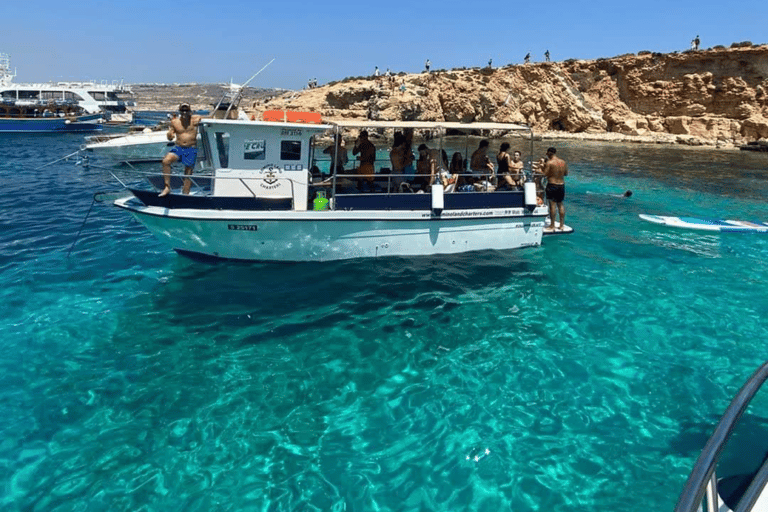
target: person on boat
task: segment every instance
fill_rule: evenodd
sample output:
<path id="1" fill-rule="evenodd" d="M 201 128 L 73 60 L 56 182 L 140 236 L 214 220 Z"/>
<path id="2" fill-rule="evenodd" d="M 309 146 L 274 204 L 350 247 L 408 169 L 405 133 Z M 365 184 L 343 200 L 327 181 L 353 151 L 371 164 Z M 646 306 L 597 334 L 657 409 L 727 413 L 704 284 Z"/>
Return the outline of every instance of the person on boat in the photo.
<path id="1" fill-rule="evenodd" d="M 409 180 L 414 172 L 412 165 L 413 159 L 413 155 L 406 138 L 402 132 L 398 131 L 394 133 L 394 139 L 392 148 L 390 152 L 390 160 L 392 167 L 392 185 L 395 190 L 399 190 L 404 180 L 404 174 Z"/>
<path id="2" fill-rule="evenodd" d="M 497 157 L 498 173 L 497 171 L 498 182 L 496 190 L 516 190 L 518 183 L 517 179 L 512 175 L 512 159 L 507 151 L 510 147 L 509 143 L 505 142 L 501 144 Z"/>
<path id="3" fill-rule="evenodd" d="M 421 144 L 418 148 L 419 157 L 417 164 L 415 184 L 419 185 L 421 191 L 427 192 L 434 180 L 436 173 L 440 156 L 437 150 L 429 148 L 426 144 Z"/>
<path id="4" fill-rule="evenodd" d="M 352 150 L 352 155 L 357 155 L 360 162 L 357 173 L 363 177 L 358 180 L 358 189 L 362 190 L 365 186 L 370 189 L 374 180 L 374 164 L 376 156 L 376 147 L 369 141 L 367 130 L 362 130 L 359 135 Z"/>
<path id="5" fill-rule="evenodd" d="M 526 177 L 523 169 L 524 165 L 522 160 L 522 156 L 520 151 L 514 151 L 513 156 L 512 162 L 510 164 L 510 170 L 515 181 L 518 187 L 522 188 L 525 182 Z"/>
<path id="6" fill-rule="evenodd" d="M 473 180 L 468 176 L 467 176 L 464 159 L 460 152 L 455 152 L 453 153 L 449 167 L 449 171 L 450 175 L 456 178 L 455 186 L 453 187 L 453 191 L 460 192 L 474 192 Z"/>
<path id="7" fill-rule="evenodd" d="M 550 224 L 549 229 L 555 230 L 555 207 L 557 207 L 560 219 L 560 230 L 564 229 L 565 210 L 563 204 L 565 193 L 565 188 L 564 177 L 568 175 L 568 169 L 567 164 L 563 160 L 556 156 L 556 150 L 553 146 L 547 149 L 547 159 L 542 168 L 543 175 L 547 178 L 546 195 L 549 205 Z"/>
<path id="8" fill-rule="evenodd" d="M 192 174 L 197 154 L 196 142 L 198 126 L 203 117 L 191 114 L 191 106 L 187 103 L 182 103 L 179 108 L 180 117 L 171 119 L 170 127 L 167 133 L 168 140 L 176 140 L 176 145 L 167 153 L 162 162 L 165 188 L 160 192 L 159 197 L 167 196 L 171 191 L 171 165 L 180 160 L 185 169 L 183 173 L 187 176 Z M 191 186 L 191 181 L 185 177 L 182 190 L 183 194 L 189 194 Z"/>
<path id="9" fill-rule="evenodd" d="M 473 152 L 470 159 L 470 170 L 481 178 L 490 181 L 490 177 L 494 175 L 494 166 L 487 155 L 487 151 L 489 147 L 489 141 L 485 139 L 480 141 L 478 149 Z"/>
<path id="10" fill-rule="evenodd" d="M 344 167 L 349 161 L 346 147 L 343 138 L 339 135 L 335 135 L 332 143 L 322 151 L 325 154 L 329 154 L 331 159 L 330 168 L 330 175 L 339 174 L 343 174 Z"/>

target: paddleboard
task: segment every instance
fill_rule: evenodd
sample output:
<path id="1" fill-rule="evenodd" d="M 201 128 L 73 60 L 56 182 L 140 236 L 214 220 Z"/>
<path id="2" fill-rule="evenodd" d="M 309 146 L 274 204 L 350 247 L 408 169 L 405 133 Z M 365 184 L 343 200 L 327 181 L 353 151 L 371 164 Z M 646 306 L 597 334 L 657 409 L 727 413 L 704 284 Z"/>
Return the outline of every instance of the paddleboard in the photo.
<path id="1" fill-rule="evenodd" d="M 671 227 L 716 232 L 739 232 L 768 233 L 768 223 L 764 223 L 734 220 L 705 219 L 690 217 L 683 217 L 661 216 L 644 214 L 640 214 L 639 217 L 648 222 Z"/>

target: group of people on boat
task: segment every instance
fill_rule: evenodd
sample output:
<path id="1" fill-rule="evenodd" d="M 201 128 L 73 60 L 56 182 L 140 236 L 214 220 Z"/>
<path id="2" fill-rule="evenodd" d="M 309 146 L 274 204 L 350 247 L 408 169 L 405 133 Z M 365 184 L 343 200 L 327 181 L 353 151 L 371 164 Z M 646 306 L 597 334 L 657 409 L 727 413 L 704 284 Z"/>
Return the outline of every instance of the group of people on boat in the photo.
<path id="1" fill-rule="evenodd" d="M 389 153 L 390 167 L 379 174 L 375 174 L 376 150 L 366 130 L 362 130 L 355 141 L 352 153 L 358 160 L 358 166 L 350 173 L 356 180 L 339 179 L 337 183 L 337 190 L 342 192 L 363 193 L 376 191 L 376 177 L 387 177 L 388 183 L 380 191 L 399 192 L 429 192 L 433 186 L 442 186 L 446 193 L 460 192 L 522 191 L 527 178 L 520 151 L 511 151 L 510 143 L 502 142 L 496 154 L 496 164 L 492 162 L 488 153 L 491 144 L 485 139 L 481 140 L 477 148 L 466 161 L 461 152 L 454 152 L 450 159 L 446 151 L 430 148 L 425 142 L 418 146 L 416 158 L 412 149 L 413 130 L 395 131 L 393 145 Z M 545 198 L 549 203 L 551 224 L 549 229 L 555 229 L 555 213 L 560 215 L 560 230 L 564 225 L 564 178 L 568 173 L 567 164 L 556 155 L 556 148 L 549 147 L 544 157 L 533 163 L 531 177 L 536 185 L 538 204 L 543 206 Z M 337 134 L 323 153 L 330 155 L 330 175 L 343 175 L 349 158 L 344 139 Z"/>
<path id="2" fill-rule="evenodd" d="M 430 148 L 425 142 L 417 147 L 418 158 L 412 150 L 413 130 L 395 131 L 392 147 L 389 153 L 390 167 L 382 170 L 378 177 L 386 176 L 390 182 L 387 191 L 420 191 L 427 192 L 438 183 L 443 185 L 446 192 L 503 191 L 522 190 L 526 177 L 520 151 L 510 152 L 510 143 L 502 143 L 496 156 L 495 166 L 488 155 L 489 141 L 484 139 L 466 162 L 461 152 L 454 152 L 450 159 L 446 151 Z M 356 183 L 359 192 L 374 191 L 373 183 L 377 177 L 374 167 L 376 160 L 376 148 L 370 140 L 367 130 L 362 130 L 355 141 L 352 151 L 353 156 L 357 156 L 358 166 L 350 171 L 357 176 Z M 344 139 L 337 135 L 322 152 L 330 157 L 330 175 L 344 174 L 345 166 L 350 162 Z"/>

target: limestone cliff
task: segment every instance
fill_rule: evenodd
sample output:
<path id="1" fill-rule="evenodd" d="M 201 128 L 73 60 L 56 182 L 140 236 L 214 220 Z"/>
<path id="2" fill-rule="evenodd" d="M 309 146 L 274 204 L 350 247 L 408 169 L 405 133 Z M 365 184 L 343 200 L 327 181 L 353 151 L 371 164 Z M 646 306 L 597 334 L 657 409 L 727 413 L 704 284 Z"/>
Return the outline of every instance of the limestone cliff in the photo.
<path id="1" fill-rule="evenodd" d="M 740 144 L 768 137 L 768 45 L 741 43 L 732 46 L 668 54 L 646 52 L 603 59 L 537 63 L 494 68 L 457 69 L 416 74 L 399 74 L 390 82 L 384 77 L 349 78 L 320 87 L 286 94 L 268 101 L 241 105 L 254 114 L 270 109 L 318 111 L 327 119 L 486 121 L 528 123 L 537 132 L 583 134 L 621 134 L 654 140 L 700 144 Z"/>

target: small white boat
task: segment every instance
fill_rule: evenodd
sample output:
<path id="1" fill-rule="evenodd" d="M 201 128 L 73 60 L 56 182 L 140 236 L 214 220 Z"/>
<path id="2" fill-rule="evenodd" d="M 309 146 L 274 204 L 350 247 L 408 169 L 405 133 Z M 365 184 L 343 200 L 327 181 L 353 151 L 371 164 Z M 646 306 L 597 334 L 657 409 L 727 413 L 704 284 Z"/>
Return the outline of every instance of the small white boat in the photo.
<path id="1" fill-rule="evenodd" d="M 427 193 L 407 192 L 407 188 L 394 186 L 397 180 L 415 177 L 388 174 L 389 160 L 376 160 L 373 180 L 341 171 L 325 181 L 312 177 L 324 154 L 317 146 L 324 137 L 342 137 L 350 131 L 362 129 L 379 133 L 408 129 L 418 134 L 428 132 L 430 145 L 442 144 L 444 133 L 471 133 L 478 130 L 516 131 L 530 135 L 529 127 L 502 123 L 358 122 L 319 123 L 319 114 L 285 115 L 295 122 L 204 119 L 200 126 L 200 139 L 207 166 L 214 171 L 204 176 L 193 175 L 193 192 L 188 195 L 174 192 L 164 197 L 157 197 L 163 180 L 157 175 L 147 177 L 155 188 L 128 186 L 133 196 L 115 201 L 115 206 L 127 210 L 157 237 L 179 253 L 195 257 L 272 261 L 322 261 L 366 257 L 434 255 L 486 250 L 504 250 L 540 246 L 547 209 L 536 204 L 535 183 L 528 183 L 525 191 L 446 193 L 441 185 L 427 187 Z M 314 198 L 324 191 L 328 198 L 318 210 Z M 363 193 L 354 183 L 368 183 Z M 174 176 L 173 188 L 185 177 Z"/>
<path id="2" fill-rule="evenodd" d="M 85 143 L 82 148 L 98 157 L 119 163 L 160 162 L 174 145 L 174 141 L 169 141 L 167 137 L 167 130 L 152 131 L 152 130 L 125 134 L 98 135 L 85 137 Z"/>

